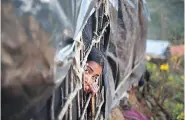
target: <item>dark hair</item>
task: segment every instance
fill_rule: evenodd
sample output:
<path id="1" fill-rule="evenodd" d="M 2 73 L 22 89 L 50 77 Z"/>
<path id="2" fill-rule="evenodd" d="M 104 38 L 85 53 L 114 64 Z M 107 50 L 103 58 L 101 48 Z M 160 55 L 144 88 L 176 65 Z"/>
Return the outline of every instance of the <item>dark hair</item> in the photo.
<path id="1" fill-rule="evenodd" d="M 104 58 L 103 53 L 99 50 L 97 48 L 93 47 L 91 50 L 91 51 L 87 59 L 87 61 L 93 61 L 99 64 L 103 67 L 104 62 Z"/>

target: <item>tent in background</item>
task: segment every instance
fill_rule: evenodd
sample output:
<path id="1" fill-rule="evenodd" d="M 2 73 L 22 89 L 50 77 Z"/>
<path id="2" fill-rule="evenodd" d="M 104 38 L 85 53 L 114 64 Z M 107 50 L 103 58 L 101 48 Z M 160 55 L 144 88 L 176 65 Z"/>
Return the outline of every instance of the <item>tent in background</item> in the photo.
<path id="1" fill-rule="evenodd" d="M 169 46 L 170 46 L 170 42 L 167 40 L 153 40 L 149 39 L 147 40 L 146 49 L 146 54 L 149 55 L 162 56 L 166 56 L 166 52 Z"/>

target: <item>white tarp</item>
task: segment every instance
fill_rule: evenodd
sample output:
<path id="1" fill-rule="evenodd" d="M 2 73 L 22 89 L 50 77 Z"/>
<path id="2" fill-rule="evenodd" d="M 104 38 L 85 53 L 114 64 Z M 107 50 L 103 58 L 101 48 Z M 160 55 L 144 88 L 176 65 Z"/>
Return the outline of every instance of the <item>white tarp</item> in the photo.
<path id="1" fill-rule="evenodd" d="M 146 53 L 149 54 L 155 55 L 164 56 L 164 52 L 165 53 L 167 49 L 170 44 L 170 42 L 166 40 L 152 40 L 148 39 L 147 41 L 146 48 Z"/>

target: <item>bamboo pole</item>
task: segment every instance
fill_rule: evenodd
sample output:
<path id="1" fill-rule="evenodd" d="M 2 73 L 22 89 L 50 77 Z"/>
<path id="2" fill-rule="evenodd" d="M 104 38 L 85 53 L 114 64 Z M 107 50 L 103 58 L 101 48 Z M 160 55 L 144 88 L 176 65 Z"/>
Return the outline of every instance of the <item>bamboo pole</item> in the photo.
<path id="1" fill-rule="evenodd" d="M 68 82 L 70 78 L 69 73 L 66 77 L 65 82 L 65 98 L 69 97 L 68 96 L 69 90 L 68 92 L 69 88 L 69 82 Z M 68 120 L 68 109 L 65 114 L 65 120 Z M 70 70 L 71 72 L 71 69 Z"/>
<path id="2" fill-rule="evenodd" d="M 94 105 L 95 99 L 94 94 L 91 98 L 91 111 L 92 115 L 91 113 L 92 120 L 94 120 L 95 114 L 95 109 Z"/>
<path id="3" fill-rule="evenodd" d="M 79 118 L 81 113 L 80 102 L 80 90 L 77 94 L 77 104 L 78 108 L 77 106 L 78 110 L 77 113 L 78 111 L 78 118 Z"/>
<path id="4" fill-rule="evenodd" d="M 86 111 L 87 108 L 91 99 L 91 96 L 93 95 L 90 94 L 84 108 L 82 114 L 80 118 L 80 120 L 84 120 L 84 118 Z"/>
<path id="5" fill-rule="evenodd" d="M 52 95 L 51 106 L 51 120 L 55 120 L 55 115 L 54 108 L 55 96 L 55 89 Z"/>
<path id="6" fill-rule="evenodd" d="M 72 93 L 73 89 L 73 80 L 74 78 L 72 70 L 71 69 L 70 76 L 70 80 L 71 80 L 70 85 L 71 89 L 70 87 L 70 93 Z M 69 107 L 69 120 L 72 120 L 72 102 Z"/>
<path id="7" fill-rule="evenodd" d="M 100 104 L 99 103 L 98 108 L 95 118 L 95 120 L 97 120 L 99 115 L 101 111 L 101 107 L 103 106 L 104 100 L 104 86 L 101 91 L 102 100 Z"/>
<path id="8" fill-rule="evenodd" d="M 69 96 L 65 104 L 64 105 L 64 106 L 61 111 L 58 117 L 59 120 L 62 120 L 69 106 L 76 95 L 77 93 L 81 88 L 81 87 L 80 83 L 77 83 L 74 90 Z"/>

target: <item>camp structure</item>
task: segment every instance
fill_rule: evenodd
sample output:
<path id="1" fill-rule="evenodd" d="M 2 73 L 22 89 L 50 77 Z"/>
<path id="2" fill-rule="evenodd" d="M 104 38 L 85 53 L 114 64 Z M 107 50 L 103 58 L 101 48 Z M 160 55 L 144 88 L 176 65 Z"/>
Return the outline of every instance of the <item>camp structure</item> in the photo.
<path id="1" fill-rule="evenodd" d="M 145 51 L 146 45 L 147 23 L 150 17 L 145 0 L 56 0 L 1 0 L 1 7 L 2 23 L 1 44 L 2 48 L 1 53 L 2 58 L 1 63 L 1 86 L 2 120 L 35 120 L 36 115 L 40 117 L 44 116 L 48 118 L 37 118 L 39 120 L 98 120 L 107 120 L 113 107 L 118 106 L 120 101 L 131 84 L 138 82 L 140 78 L 145 70 Z M 88 54 L 94 45 L 104 53 L 105 57 L 102 76 L 99 82 L 100 89 L 95 97 L 90 94 L 86 94 L 83 90 L 83 81 L 82 77 Z M 87 39 L 83 36 L 86 30 L 90 30 L 90 39 Z M 40 114 L 46 110 L 45 114 Z"/>
<path id="2" fill-rule="evenodd" d="M 171 43 L 167 40 L 155 40 L 147 39 L 146 46 L 146 56 L 149 60 L 150 58 L 150 61 L 156 64 L 166 63 L 164 62 L 166 62 L 169 55 L 170 55 L 169 50 Z"/>

